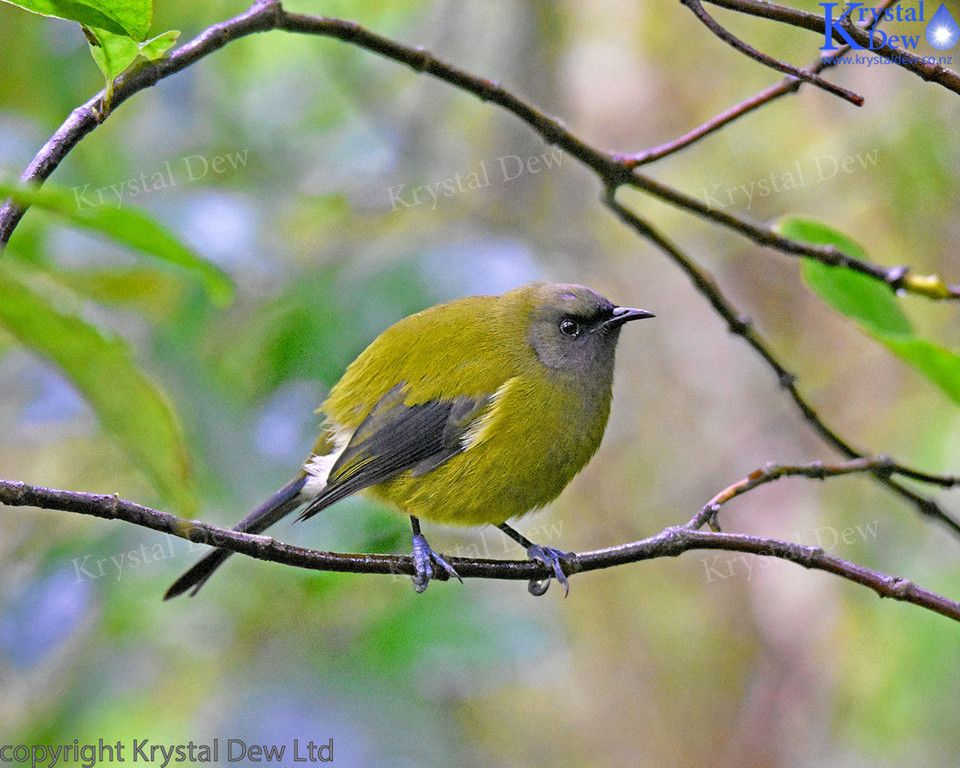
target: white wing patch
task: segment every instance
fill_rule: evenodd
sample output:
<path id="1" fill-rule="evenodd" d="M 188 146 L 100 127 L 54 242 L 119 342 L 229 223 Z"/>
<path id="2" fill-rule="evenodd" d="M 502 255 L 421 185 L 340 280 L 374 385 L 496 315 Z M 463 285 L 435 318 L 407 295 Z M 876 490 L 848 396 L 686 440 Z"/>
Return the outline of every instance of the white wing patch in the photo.
<path id="1" fill-rule="evenodd" d="M 305 498 L 312 498 L 318 495 L 325 487 L 331 470 L 349 443 L 353 433 L 343 430 L 337 430 L 333 437 L 333 449 L 326 455 L 311 455 L 305 463 L 303 468 L 307 473 L 307 477 L 301 493 Z"/>
<path id="2" fill-rule="evenodd" d="M 461 438 L 461 445 L 464 451 L 468 450 L 485 440 L 489 435 L 490 430 L 496 420 L 498 411 L 498 403 L 510 390 L 519 381 L 518 377 L 513 377 L 502 384 L 496 391 L 490 401 L 490 408 L 485 414 L 474 422 Z"/>

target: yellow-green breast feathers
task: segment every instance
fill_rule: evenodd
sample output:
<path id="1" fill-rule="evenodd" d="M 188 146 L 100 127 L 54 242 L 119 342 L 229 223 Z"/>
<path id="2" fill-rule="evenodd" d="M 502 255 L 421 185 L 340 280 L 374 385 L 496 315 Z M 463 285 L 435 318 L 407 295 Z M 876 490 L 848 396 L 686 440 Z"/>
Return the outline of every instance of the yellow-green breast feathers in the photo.
<path id="1" fill-rule="evenodd" d="M 337 459 L 328 484 L 343 486 L 323 507 L 357 490 L 365 478 L 378 480 L 365 491 L 407 513 L 429 520 L 461 525 L 496 524 L 552 501 L 593 455 L 601 441 L 609 413 L 614 348 L 620 323 L 609 330 L 614 338 L 600 339 L 607 332 L 601 325 L 595 338 L 587 338 L 587 323 L 605 319 L 615 307 L 587 288 L 534 283 L 501 296 L 472 297 L 437 306 L 403 319 L 385 331 L 353 362 L 322 406 L 328 430 L 314 451 L 319 454 L 344 451 Z M 560 323 L 569 316 L 585 324 L 579 341 L 557 330 Z M 390 477 L 398 461 L 409 467 Z"/>

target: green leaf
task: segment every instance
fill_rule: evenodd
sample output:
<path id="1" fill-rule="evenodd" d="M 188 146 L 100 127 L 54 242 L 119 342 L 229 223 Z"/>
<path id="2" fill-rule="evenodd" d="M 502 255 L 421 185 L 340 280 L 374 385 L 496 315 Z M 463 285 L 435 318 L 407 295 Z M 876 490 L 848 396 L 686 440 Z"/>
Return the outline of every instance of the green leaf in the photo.
<path id="1" fill-rule="evenodd" d="M 887 286 L 868 276 L 845 268 L 829 266 L 808 257 L 803 262 L 803 274 L 809 285 L 829 304 L 839 312 L 878 332 L 892 334 L 912 334 L 911 323 L 902 312 L 895 296 Z M 866 255 L 860 246 L 842 234 L 819 222 L 789 217 L 777 223 L 775 228 L 784 236 L 816 245 L 833 245 L 852 257 L 864 260 Z"/>
<path id="2" fill-rule="evenodd" d="M 912 337 L 908 338 L 886 337 L 880 339 L 892 352 L 921 372 L 931 381 L 941 388 L 951 398 L 960 405 L 960 355 L 939 346 L 925 339 Z"/>
<path id="3" fill-rule="evenodd" d="M 180 34 L 180 30 L 169 30 L 165 32 L 139 44 L 139 54 L 147 60 L 152 61 L 164 57 L 177 41 Z"/>
<path id="4" fill-rule="evenodd" d="M 95 61 L 106 78 L 106 95 L 104 100 L 108 105 L 111 101 L 113 81 L 136 59 L 139 53 L 138 42 L 125 34 L 116 34 L 104 29 L 93 27 L 86 27 L 90 51 Z"/>
<path id="5" fill-rule="evenodd" d="M 180 32 L 176 30 L 166 32 L 145 42 L 138 42 L 125 34 L 117 34 L 101 28 L 84 26 L 83 30 L 86 36 L 92 56 L 105 77 L 105 92 L 100 107 L 101 119 L 111 111 L 113 91 L 115 79 L 123 72 L 141 55 L 148 60 L 162 57 L 175 42 Z"/>
<path id="6" fill-rule="evenodd" d="M 841 267 L 832 267 L 810 259 L 804 259 L 803 276 L 814 291 L 837 311 L 857 321 L 862 325 L 877 333 L 893 335 L 910 335 L 913 331 L 911 324 L 898 305 L 896 297 L 888 287 L 869 276 Z"/>
<path id="7" fill-rule="evenodd" d="M 136 40 L 144 40 L 152 22 L 152 0 L 2 0 L 31 12 L 78 22 L 87 27 L 94 27 L 107 30 L 117 35 L 125 35 Z"/>
<path id="8" fill-rule="evenodd" d="M 148 477 L 158 492 L 185 514 L 195 509 L 195 500 L 191 491 L 188 453 L 179 422 L 166 398 L 135 364 L 128 346 L 122 339 L 106 336 L 99 330 L 73 315 L 63 313 L 50 301 L 34 291 L 8 271 L 0 282 L 0 325 L 27 348 L 56 365 L 77 388 L 94 410 L 101 424 L 125 450 L 130 458 Z"/>
<path id="9" fill-rule="evenodd" d="M 146 41 L 139 42 L 124 34 L 117 34 L 105 29 L 94 27 L 87 27 L 88 32 L 95 38 L 90 43 L 91 54 L 110 85 L 125 70 L 131 65 L 139 55 L 148 60 L 162 58 L 176 42 L 180 34 L 178 30 L 170 30 Z"/>
<path id="10" fill-rule="evenodd" d="M 866 253 L 860 245 L 842 233 L 818 221 L 794 217 L 785 217 L 774 223 L 774 229 L 784 236 L 803 241 L 813 245 L 833 245 L 853 257 L 860 259 L 866 259 Z"/>
<path id="11" fill-rule="evenodd" d="M 956 403 L 960 405 L 960 355 L 916 335 L 909 320 L 903 312 L 895 295 L 887 286 L 870 277 L 843 267 L 832 267 L 807 257 L 803 263 L 803 276 L 810 287 L 835 310 L 857 322 L 864 331 L 938 387 Z M 785 236 L 817 245 L 834 245 L 849 255 L 863 259 L 865 254 L 862 248 L 844 235 L 819 222 L 786 217 L 776 224 L 775 229 Z"/>
<path id="12" fill-rule="evenodd" d="M 75 293 L 102 304 L 132 310 L 151 321 L 159 323 L 168 321 L 175 305 L 183 300 L 184 286 L 182 276 L 160 271 L 150 267 L 135 267 L 125 268 L 105 268 L 59 270 L 45 276 Z"/>
<path id="13" fill-rule="evenodd" d="M 146 213 L 137 209 L 122 209 L 119 196 L 116 207 L 96 203 L 96 199 L 87 198 L 85 189 L 75 188 L 70 192 L 47 185 L 40 189 L 0 184 L 0 198 L 11 196 L 20 204 L 34 206 L 51 212 L 83 228 L 103 234 L 118 242 L 167 263 L 183 268 L 201 280 L 211 299 L 219 306 L 227 305 L 233 298 L 233 286 L 228 276 L 217 267 L 194 253 L 163 226 Z"/>

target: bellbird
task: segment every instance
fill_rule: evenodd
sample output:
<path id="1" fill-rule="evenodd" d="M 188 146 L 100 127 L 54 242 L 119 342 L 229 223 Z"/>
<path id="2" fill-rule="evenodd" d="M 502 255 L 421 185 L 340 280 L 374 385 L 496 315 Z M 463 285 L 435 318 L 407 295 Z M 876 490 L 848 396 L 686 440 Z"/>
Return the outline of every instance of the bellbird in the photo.
<path id="1" fill-rule="evenodd" d="M 403 319 L 386 330 L 350 365 L 319 410 L 325 417 L 322 433 L 296 477 L 234 528 L 256 535 L 305 503 L 298 520 L 305 520 L 359 490 L 411 516 L 417 592 L 424 591 L 438 566 L 459 579 L 451 564 L 431 549 L 420 530 L 419 519 L 466 526 L 493 524 L 527 549 L 528 557 L 550 564 L 558 580 L 568 588 L 559 550 L 535 545 L 505 522 L 552 501 L 593 456 L 601 441 L 610 411 L 615 349 L 623 323 L 654 316 L 645 310 L 619 307 L 584 286 L 534 282 L 499 296 L 474 296 L 435 306 Z M 201 559 L 168 589 L 165 600 L 191 589 L 194 595 L 231 552 L 217 548 Z"/>

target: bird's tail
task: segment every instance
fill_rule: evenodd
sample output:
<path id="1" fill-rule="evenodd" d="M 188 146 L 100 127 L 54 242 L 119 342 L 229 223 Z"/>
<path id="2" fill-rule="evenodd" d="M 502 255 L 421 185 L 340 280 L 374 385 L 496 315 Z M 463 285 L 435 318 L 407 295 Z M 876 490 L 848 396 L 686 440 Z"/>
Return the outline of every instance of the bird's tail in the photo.
<path id="1" fill-rule="evenodd" d="M 235 531 L 258 534 L 301 505 L 307 499 L 301 496 L 306 477 L 297 477 L 278 491 L 269 499 L 239 522 L 234 528 Z M 165 601 L 192 589 L 191 596 L 195 595 L 217 568 L 233 553 L 229 550 L 215 549 L 206 555 L 174 582 L 164 595 Z"/>

